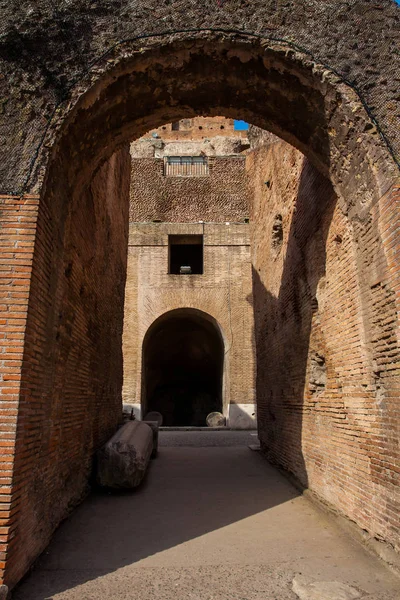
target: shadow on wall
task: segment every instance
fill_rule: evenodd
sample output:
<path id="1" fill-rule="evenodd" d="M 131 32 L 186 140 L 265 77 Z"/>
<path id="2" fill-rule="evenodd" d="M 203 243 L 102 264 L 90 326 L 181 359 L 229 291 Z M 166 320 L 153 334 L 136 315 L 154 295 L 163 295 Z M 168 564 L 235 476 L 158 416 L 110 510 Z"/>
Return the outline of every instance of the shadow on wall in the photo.
<path id="1" fill-rule="evenodd" d="M 168 457 L 162 455 L 153 463 L 146 482 L 137 492 L 117 495 L 94 494 L 59 528 L 47 552 L 39 562 L 37 570 L 15 592 L 15 600 L 41 600 L 145 559 L 151 560 L 154 555 L 251 516 L 293 499 L 298 493 L 278 476 L 257 454 L 244 454 L 241 460 L 235 448 L 229 457 L 224 453 L 209 462 L 205 462 L 194 447 L 191 453 Z M 318 311 L 317 288 L 325 273 L 325 243 L 335 204 L 333 193 L 318 196 L 318 188 L 310 189 L 313 169 L 305 159 L 291 222 L 278 297 L 273 296 L 268 290 L 267 272 L 256 264 L 253 274 L 256 341 L 258 416 L 260 441 L 269 458 L 291 471 L 307 486 L 307 474 L 302 452 L 302 418 L 307 380 L 307 367 L 311 348 L 310 337 L 318 334 Z M 246 483 L 239 485 L 244 472 Z M 314 260 L 310 263 L 311 247 Z"/>
<path id="2" fill-rule="evenodd" d="M 307 470 L 303 456 L 303 430 L 304 399 L 311 387 L 311 394 L 318 393 L 323 385 L 325 374 L 324 351 L 320 349 L 322 342 L 319 338 L 319 328 L 317 288 L 325 274 L 326 252 L 326 241 L 337 198 L 330 183 L 304 158 L 297 196 L 293 209 L 280 282 L 279 294 L 276 298 L 268 291 L 269 286 L 268 278 L 273 277 L 274 263 L 271 259 L 282 236 L 280 223 L 272 221 L 271 238 L 266 237 L 260 244 L 270 245 L 265 251 L 270 258 L 253 266 L 253 286 L 256 341 L 256 389 L 259 435 L 261 446 L 271 461 L 294 473 L 304 486 L 308 485 Z M 310 360 L 311 368 L 307 368 Z"/>

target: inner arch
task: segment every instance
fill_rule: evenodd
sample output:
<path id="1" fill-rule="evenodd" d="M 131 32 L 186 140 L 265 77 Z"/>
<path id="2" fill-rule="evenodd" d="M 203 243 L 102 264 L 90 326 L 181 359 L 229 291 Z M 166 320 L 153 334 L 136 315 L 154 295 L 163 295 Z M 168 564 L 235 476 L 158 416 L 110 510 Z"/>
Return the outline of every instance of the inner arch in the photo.
<path id="1" fill-rule="evenodd" d="M 224 345 L 220 330 L 215 320 L 204 312 L 193 309 L 185 308 L 168 312 L 156 320 L 149 329 L 143 342 L 142 413 L 156 411 L 162 413 L 164 426 L 206 426 L 206 416 L 213 411 L 222 412 L 222 389 L 224 354 Z"/>
<path id="2" fill-rule="evenodd" d="M 238 117 L 272 132 L 302 151 L 323 174 L 330 177 L 337 192 L 344 197 L 360 195 L 365 204 L 365 189 L 376 198 L 386 191 L 387 181 L 383 174 L 397 174 L 395 165 L 386 146 L 380 138 L 355 92 L 334 74 L 282 43 L 266 43 L 251 37 L 204 32 L 195 39 L 173 41 L 161 39 L 139 49 L 133 45 L 115 48 L 115 55 L 108 55 L 105 63 L 96 65 L 96 72 L 71 94 L 70 102 L 59 110 L 59 118 L 49 130 L 30 184 L 32 190 L 39 184 L 47 161 L 46 148 L 54 148 L 47 180 L 53 189 L 53 179 L 65 188 L 65 182 L 71 190 L 88 184 L 97 168 L 124 144 L 165 123 L 196 115 Z M 352 176 L 357 171 L 357 182 Z"/>

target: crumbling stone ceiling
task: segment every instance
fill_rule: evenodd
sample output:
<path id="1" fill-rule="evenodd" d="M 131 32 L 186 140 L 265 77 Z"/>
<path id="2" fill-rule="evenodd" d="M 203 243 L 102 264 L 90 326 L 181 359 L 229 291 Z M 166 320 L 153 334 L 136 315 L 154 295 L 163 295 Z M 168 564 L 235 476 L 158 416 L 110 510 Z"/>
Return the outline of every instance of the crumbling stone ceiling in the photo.
<path id="1" fill-rule="evenodd" d="M 244 39 L 263 48 L 267 57 L 271 51 L 290 52 L 299 60 L 320 65 L 319 70 L 338 75 L 357 92 L 385 140 L 392 154 L 399 157 L 400 150 L 398 86 L 400 69 L 399 32 L 400 10 L 392 0 L 300 0 L 227 0 L 219 3 L 215 0 L 98 0 L 61 1 L 39 0 L 34 2 L 10 0 L 2 5 L 0 48 L 1 77 L 0 82 L 0 137 L 8 143 L 1 144 L 0 171 L 0 192 L 18 193 L 32 189 L 32 171 L 42 163 L 43 144 L 52 145 L 52 140 L 49 130 L 67 115 L 71 98 L 75 101 L 112 63 L 136 52 L 142 53 L 150 46 L 193 39 Z M 230 112 L 232 116 L 247 116 L 237 102 Z M 191 115 L 180 108 L 175 117 Z M 220 76 L 229 77 L 229 73 L 216 69 Z M 193 114 L 200 109 L 191 102 Z M 236 75 L 246 78 L 246 69 Z M 258 118 L 258 125 L 269 125 Z"/>

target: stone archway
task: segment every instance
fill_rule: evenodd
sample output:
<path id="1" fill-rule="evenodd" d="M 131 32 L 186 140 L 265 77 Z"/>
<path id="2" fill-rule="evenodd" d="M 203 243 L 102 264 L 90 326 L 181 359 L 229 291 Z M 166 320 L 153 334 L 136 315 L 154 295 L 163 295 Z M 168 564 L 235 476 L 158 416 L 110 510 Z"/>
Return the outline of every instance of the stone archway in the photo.
<path id="1" fill-rule="evenodd" d="M 206 426 L 206 417 L 210 412 L 223 412 L 223 389 L 224 343 L 218 326 L 210 316 L 194 309 L 177 309 L 163 315 L 152 324 L 147 332 L 143 341 L 142 396 L 142 414 L 151 411 L 161 412 L 164 426 Z"/>
<path id="2" fill-rule="evenodd" d="M 386 360 L 378 339 L 387 326 L 392 338 L 398 336 L 397 313 L 399 300 L 395 234 L 398 223 L 398 170 L 393 158 L 395 142 L 388 147 L 362 101 L 339 69 L 330 69 L 299 45 L 259 33 L 265 22 L 261 2 L 253 33 L 203 28 L 131 39 L 108 49 L 74 86 L 66 87 L 46 131 L 37 125 L 40 120 L 33 109 L 9 143 L 17 143 L 21 156 L 5 162 L 4 218 L 11 228 L 6 232 L 5 259 L 15 294 L 6 295 L 9 332 L 18 336 L 11 354 L 4 343 L 5 376 L 14 384 L 6 389 L 11 400 L 11 424 L 16 432 L 8 448 L 12 456 L 5 472 L 4 503 L 6 507 L 6 580 L 12 587 L 47 544 L 50 536 L 69 508 L 81 498 L 90 471 L 93 452 L 117 425 L 122 377 L 121 341 L 127 233 L 127 187 L 121 187 L 118 204 L 106 192 L 120 183 L 130 161 L 123 145 L 152 127 L 196 114 L 238 116 L 273 132 L 300 149 L 334 185 L 343 213 L 358 226 L 354 236 L 359 295 L 364 330 L 359 343 L 365 345 L 366 322 L 375 323 L 368 344 L 370 377 L 380 376 L 375 435 L 370 438 L 371 454 L 384 442 L 386 455 L 395 455 L 394 436 L 385 436 L 395 413 L 397 346 Z M 394 470 L 385 478 L 378 477 L 379 464 L 373 464 L 373 482 L 384 516 L 388 517 L 397 501 Z M 347 513 L 364 523 L 360 498 L 372 483 L 367 477 L 353 493 L 354 504 Z M 21 62 L 14 79 L 23 91 L 27 77 L 29 87 L 37 71 Z M 1 55 L 12 68 L 21 39 L 10 34 L 8 50 Z M 10 103 L 3 128 L 8 131 L 25 92 Z M 382 74 L 391 73 L 397 58 L 392 52 L 383 53 Z M 373 530 L 395 544 L 398 537 L 382 524 Z M 345 44 L 349 53 L 354 39 L 352 30 L 346 29 Z M 389 307 L 386 323 L 380 323 L 379 314 L 385 301 Z M 40 66 L 52 86 L 51 72 L 41 61 Z M 45 94 L 37 111 L 47 110 Z M 320 39 L 316 34 L 309 43 L 316 48 Z M 386 4 L 388 19 L 396 8 Z M 365 268 L 375 274 L 371 280 L 365 276 Z M 354 2 L 361 9 L 368 7 L 366 2 Z M 378 389 L 367 388 L 371 398 Z M 20 259 L 20 248 L 28 249 Z M 378 286 L 379 298 L 371 290 Z"/>

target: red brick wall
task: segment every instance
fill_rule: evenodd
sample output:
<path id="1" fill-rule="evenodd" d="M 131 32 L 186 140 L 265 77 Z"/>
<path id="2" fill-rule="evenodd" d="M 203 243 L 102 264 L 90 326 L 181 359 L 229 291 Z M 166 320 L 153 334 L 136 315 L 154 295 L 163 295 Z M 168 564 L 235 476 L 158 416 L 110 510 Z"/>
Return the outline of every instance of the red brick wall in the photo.
<path id="1" fill-rule="evenodd" d="M 2 224 L 0 231 L 0 320 L 2 332 L 0 370 L 0 489 L 0 581 L 3 579 L 7 547 L 7 543 L 13 535 L 15 527 L 14 515 L 18 507 L 18 502 L 12 495 L 12 473 L 14 462 L 14 446 L 17 423 L 24 339 L 31 273 L 31 269 L 35 238 L 38 198 L 34 196 L 15 197 L 3 196 L 0 199 L 0 220 Z"/>
<path id="2" fill-rule="evenodd" d="M 400 195 L 398 187 L 351 219 L 336 199 L 331 186 L 299 153 L 280 143 L 255 151 L 248 159 L 249 174 L 254 177 L 253 232 L 253 271 L 258 375 L 257 379 L 261 444 L 269 457 L 297 475 L 299 479 L 370 532 L 398 546 L 399 512 L 399 368 L 397 312 L 400 308 L 398 218 Z M 120 416 L 122 373 L 121 343 L 126 259 L 130 168 L 128 151 L 122 151 L 98 172 L 90 188 L 73 196 L 63 181 L 51 180 L 37 216 L 38 198 L 1 198 L 1 222 L 8 224 L 1 232 L 2 318 L 5 328 L 0 366 L 2 431 L 1 460 L 1 567 L 7 562 L 6 582 L 12 586 L 46 545 L 55 527 L 85 492 L 94 450 L 114 431 Z M 243 218 L 246 206 L 239 183 L 233 201 L 236 213 L 228 208 L 229 177 L 223 202 L 211 202 L 212 211 L 198 220 Z M 172 205 L 162 216 L 178 220 L 197 219 L 193 195 L 190 212 L 182 214 L 182 206 Z M 176 182 L 175 198 L 182 193 L 184 183 Z M 12 456 L 15 430 L 17 438 L 14 460 Z M 13 459 L 16 473 L 11 481 Z"/>
<path id="3" fill-rule="evenodd" d="M 249 208 L 249 196 L 247 176 L 245 166 L 245 157 L 209 157 L 209 176 L 197 177 L 164 177 L 163 172 L 163 159 L 143 158 L 132 158 L 132 169 L 130 199 L 130 221 L 151 221 L 155 219 L 173 222 L 214 221 L 220 222 L 229 221 L 241 221 L 248 216 Z"/>
<path id="4" fill-rule="evenodd" d="M 122 363 L 122 328 L 128 228 L 129 181 L 130 161 L 129 152 L 125 150 L 112 157 L 98 172 L 89 188 L 72 198 L 53 182 L 54 194 L 45 196 L 41 201 L 38 219 L 22 370 L 15 458 L 15 471 L 12 489 L 12 507 L 14 512 L 9 521 L 13 534 L 10 538 L 7 559 L 6 583 L 13 585 L 25 572 L 28 566 L 46 546 L 54 529 L 85 493 L 92 466 L 93 453 L 116 429 L 121 413 Z M 26 310 L 26 299 L 29 281 L 29 254 L 26 254 L 27 274 L 22 266 L 15 266 L 13 278 L 27 278 L 22 291 L 22 310 Z M 26 224 L 16 238 L 16 245 L 21 248 L 27 236 L 30 253 L 36 225 L 32 223 L 32 236 L 25 235 Z M 17 201 L 11 218 L 21 214 L 22 219 L 28 220 L 30 203 L 22 208 Z M 19 391 L 16 383 L 10 406 L 14 424 Z M 18 362 L 22 359 L 20 343 L 19 339 L 15 343 Z M 17 315 L 13 315 L 13 331 L 17 333 Z M 9 299 L 16 303 L 14 286 Z M 9 468 L 5 481 L 9 484 Z"/>
<path id="5" fill-rule="evenodd" d="M 400 503 L 399 490 L 399 368 L 398 323 L 396 310 L 399 264 L 398 220 L 396 216 L 400 195 L 395 189 L 374 205 L 358 212 L 357 218 L 351 219 L 342 209 L 328 180 L 324 179 L 297 151 L 281 142 L 252 152 L 248 160 L 249 173 L 254 177 L 253 234 L 253 271 L 257 360 L 257 397 L 261 444 L 271 459 L 296 475 L 304 484 L 375 536 L 382 538 L 399 548 Z"/>

